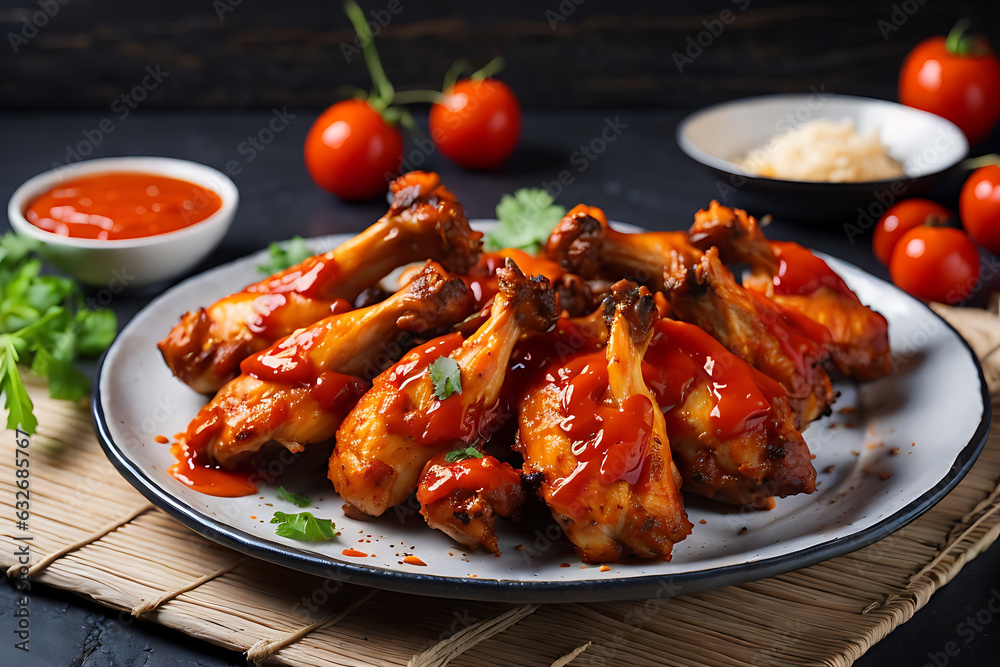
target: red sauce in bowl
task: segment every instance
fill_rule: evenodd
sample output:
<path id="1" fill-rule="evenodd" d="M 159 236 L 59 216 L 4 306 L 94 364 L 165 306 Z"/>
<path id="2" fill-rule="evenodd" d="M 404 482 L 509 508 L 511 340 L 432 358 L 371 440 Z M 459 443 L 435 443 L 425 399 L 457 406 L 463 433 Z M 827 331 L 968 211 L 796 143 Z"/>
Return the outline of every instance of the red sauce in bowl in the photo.
<path id="1" fill-rule="evenodd" d="M 99 240 L 118 240 L 148 237 L 176 231 L 203 221 L 221 208 L 222 200 L 216 192 L 187 181 L 148 173 L 106 172 L 65 181 L 32 201 L 24 214 L 29 223 L 43 230 L 66 237 Z"/>

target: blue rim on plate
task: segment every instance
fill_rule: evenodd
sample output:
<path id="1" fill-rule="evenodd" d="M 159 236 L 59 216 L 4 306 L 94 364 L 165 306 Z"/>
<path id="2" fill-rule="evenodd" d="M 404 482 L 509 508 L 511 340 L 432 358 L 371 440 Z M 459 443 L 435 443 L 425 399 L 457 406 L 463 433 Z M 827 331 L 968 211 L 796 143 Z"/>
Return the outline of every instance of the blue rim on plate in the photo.
<path id="1" fill-rule="evenodd" d="M 114 466 L 147 499 L 195 532 L 212 541 L 259 559 L 322 577 L 404 593 L 462 599 L 529 603 L 586 602 L 668 597 L 736 584 L 779 574 L 848 553 L 882 539 L 911 522 L 932 507 L 953 489 L 969 471 L 984 446 L 991 424 L 991 403 L 982 368 L 971 347 L 952 326 L 925 305 L 920 304 L 959 339 L 977 370 L 983 407 L 979 423 L 970 441 L 961 450 L 947 473 L 932 487 L 898 511 L 851 535 L 781 555 L 744 563 L 689 572 L 582 581 L 539 582 L 430 575 L 334 560 L 317 553 L 280 544 L 231 526 L 190 506 L 161 487 L 114 441 L 102 403 L 101 379 L 111 347 L 99 360 L 92 399 L 92 410 L 99 442 Z"/>

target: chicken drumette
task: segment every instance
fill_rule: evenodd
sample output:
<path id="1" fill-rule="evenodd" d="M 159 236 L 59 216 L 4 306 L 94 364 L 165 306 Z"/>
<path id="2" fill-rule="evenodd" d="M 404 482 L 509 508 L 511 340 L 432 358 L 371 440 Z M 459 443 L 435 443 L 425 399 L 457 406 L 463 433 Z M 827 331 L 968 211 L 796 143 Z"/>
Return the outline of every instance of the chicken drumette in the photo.
<path id="1" fill-rule="evenodd" d="M 615 561 L 632 554 L 645 558 L 669 559 L 674 545 L 690 533 L 692 526 L 687 518 L 680 493 L 681 476 L 673 463 L 663 415 L 642 376 L 642 358 L 651 339 L 657 312 L 651 293 L 623 280 L 612 287 L 608 314 L 610 332 L 606 349 L 596 352 L 582 352 L 565 361 L 558 359 L 540 370 L 520 394 L 519 427 L 516 448 L 524 457 L 524 472 L 544 476 L 538 491 L 585 563 Z"/>
<path id="2" fill-rule="evenodd" d="M 489 320 L 464 342 L 458 332 L 440 337 L 408 353 L 401 361 L 375 379 L 373 388 L 357 403 L 337 432 L 335 449 L 329 463 L 329 476 L 339 494 L 353 508 L 376 517 L 403 500 L 416 488 L 424 466 L 438 454 L 487 438 L 504 419 L 500 396 L 510 355 L 517 341 L 526 333 L 545 331 L 555 322 L 554 295 L 545 278 L 526 278 L 510 259 L 497 273 L 499 285 Z"/>
<path id="3" fill-rule="evenodd" d="M 434 173 L 410 172 L 391 183 L 394 199 L 387 214 L 375 224 L 329 252 L 309 258 L 302 263 L 252 285 L 207 307 L 188 312 L 158 346 L 167 364 L 177 377 L 199 392 L 212 394 L 238 374 L 241 360 L 297 330 L 335 313 L 349 310 L 356 297 L 398 267 L 428 258 L 438 261 L 451 271 L 465 272 L 478 261 L 482 234 L 470 229 L 462 207 Z"/>
<path id="4" fill-rule="evenodd" d="M 730 271 L 722 265 L 715 247 L 708 249 L 697 264 L 690 266 L 677 262 L 665 272 L 665 293 L 673 314 L 679 319 L 697 325 L 724 345 L 729 351 L 780 383 L 786 392 L 790 404 L 797 415 L 796 428 L 803 429 L 807 424 L 830 411 L 829 407 L 835 398 L 830 378 L 823 366 L 829 355 L 824 343 L 829 340 L 829 333 L 816 322 L 776 304 L 762 295 L 739 285 Z"/>
<path id="5" fill-rule="evenodd" d="M 690 232 L 692 242 L 700 247 L 718 246 L 721 259 L 728 263 L 747 263 L 752 272 L 744 281 L 745 286 L 766 295 L 781 306 L 810 318 L 828 330 L 830 338 L 827 344 L 834 364 L 844 375 L 862 380 L 872 380 L 887 374 L 892 370 L 886 318 L 863 304 L 857 296 L 824 261 L 800 245 L 788 242 L 769 241 L 765 238 L 758 222 L 741 209 L 730 209 L 713 200 L 708 209 L 699 211 Z"/>
<path id="6" fill-rule="evenodd" d="M 196 460 L 233 469 L 272 440 L 296 453 L 307 444 L 332 438 L 342 420 L 376 375 L 393 362 L 411 335 L 453 325 L 469 313 L 473 301 L 464 282 L 445 273 L 439 265 L 429 261 L 404 287 L 381 303 L 326 318 L 243 360 L 241 374 L 225 385 L 194 419 L 179 443 L 194 452 Z"/>

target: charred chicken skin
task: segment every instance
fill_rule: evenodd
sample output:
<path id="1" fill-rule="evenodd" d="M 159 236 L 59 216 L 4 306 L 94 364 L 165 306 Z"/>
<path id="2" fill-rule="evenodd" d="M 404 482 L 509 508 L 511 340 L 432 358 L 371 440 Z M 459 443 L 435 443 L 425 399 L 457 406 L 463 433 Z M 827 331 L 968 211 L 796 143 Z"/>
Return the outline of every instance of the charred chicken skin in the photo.
<path id="1" fill-rule="evenodd" d="M 823 343 L 829 339 L 829 333 L 813 320 L 787 310 L 758 293 L 742 287 L 720 261 L 717 249 L 713 247 L 706 251 L 700 262 L 693 266 L 686 266 L 679 262 L 665 272 L 666 296 L 674 315 L 679 319 L 699 326 L 737 356 L 780 383 L 787 393 L 789 402 L 797 415 L 796 428 L 803 429 L 807 424 L 830 411 L 830 406 L 835 398 L 830 378 L 823 366 L 829 355 Z"/>
<path id="2" fill-rule="evenodd" d="M 371 227 L 327 253 L 311 257 L 300 264 L 254 284 L 205 308 L 188 312 L 158 346 L 165 361 L 175 375 L 198 392 L 212 394 L 238 374 L 240 361 L 295 331 L 335 313 L 347 310 L 358 296 L 396 268 L 412 262 L 434 259 L 451 271 L 464 273 L 478 261 L 482 235 L 470 228 L 463 209 L 434 173 L 411 172 L 395 180 L 390 188 L 395 198 L 387 214 Z"/>
<path id="3" fill-rule="evenodd" d="M 273 440 L 293 452 L 301 451 L 308 444 L 332 438 L 344 417 L 377 374 L 395 360 L 386 352 L 399 347 L 401 337 L 451 326 L 469 314 L 473 301 L 463 281 L 448 275 L 437 263 L 429 262 L 402 289 L 376 305 L 330 316 L 245 359 L 239 376 L 226 384 L 193 420 L 180 444 L 195 451 L 198 457 L 232 470 Z"/>
<path id="4" fill-rule="evenodd" d="M 438 454 L 484 439 L 503 421 L 500 396 L 511 352 L 523 334 L 546 331 L 555 322 L 554 295 L 545 278 L 526 278 L 510 259 L 497 273 L 499 285 L 489 320 L 464 342 L 458 332 L 440 337 L 408 353 L 401 361 L 375 379 L 373 388 L 357 403 L 338 430 L 334 452 L 329 462 L 329 477 L 342 498 L 354 508 L 374 517 L 407 498 L 416 487 L 425 465 Z"/>
<path id="5" fill-rule="evenodd" d="M 481 545 L 492 553 L 500 554 L 495 531 L 495 516 L 509 517 L 515 514 L 523 502 L 524 493 L 519 472 L 506 463 L 501 462 L 491 456 L 472 457 L 448 463 L 445 452 L 432 458 L 424 468 L 417 491 L 417 499 L 421 505 L 421 512 L 430 527 L 444 532 L 457 542 L 473 550 Z"/>
<path id="6" fill-rule="evenodd" d="M 857 296 L 824 261 L 800 245 L 788 242 L 768 241 L 764 236 L 757 221 L 742 210 L 729 208 L 712 201 L 708 210 L 700 210 L 690 231 L 692 242 L 699 247 L 719 247 L 720 257 L 727 263 L 747 263 L 753 272 L 744 281 L 744 286 L 764 294 L 783 307 L 801 314 L 821 324 L 830 334 L 828 345 L 833 363 L 843 375 L 865 381 L 879 378 L 892 371 L 886 318 L 862 304 Z"/>
<path id="7" fill-rule="evenodd" d="M 700 256 L 701 252 L 689 243 L 687 233 L 677 232 L 622 233 L 611 228 L 602 209 L 579 204 L 566 214 L 550 235 L 545 248 L 546 256 L 561 265 L 563 269 L 588 279 L 605 278 L 616 280 L 622 276 L 647 286 L 654 291 L 663 291 L 663 271 L 676 257 L 686 263 L 694 263 Z"/>
<path id="8" fill-rule="evenodd" d="M 524 457 L 524 473 L 544 475 L 538 490 L 583 561 L 592 563 L 616 561 L 633 554 L 643 558 L 669 559 L 674 545 L 688 535 L 693 527 L 687 518 L 680 493 L 681 477 L 671 458 L 664 418 L 642 376 L 642 358 L 650 342 L 657 313 L 651 293 L 623 280 L 612 287 L 608 314 L 610 334 L 604 351 L 579 353 L 567 362 L 559 360 L 543 369 L 521 394 L 518 437 L 515 447 Z"/>

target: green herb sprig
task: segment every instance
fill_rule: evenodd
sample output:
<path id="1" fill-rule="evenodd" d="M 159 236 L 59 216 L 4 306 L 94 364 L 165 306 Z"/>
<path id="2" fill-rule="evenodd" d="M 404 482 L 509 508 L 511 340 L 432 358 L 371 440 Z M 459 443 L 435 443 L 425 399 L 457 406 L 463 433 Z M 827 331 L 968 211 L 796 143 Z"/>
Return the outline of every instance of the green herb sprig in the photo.
<path id="1" fill-rule="evenodd" d="M 97 356 L 109 346 L 117 333 L 117 320 L 112 310 L 87 308 L 81 287 L 71 279 L 41 274 L 42 263 L 35 255 L 37 242 L 9 233 L 0 238 L 0 368 L 0 391 L 4 396 L 8 430 L 19 428 L 30 434 L 36 431 L 38 423 L 33 413 L 33 404 L 25 388 L 21 372 L 26 368 L 48 380 L 50 396 L 57 399 L 75 401 L 87 396 L 91 387 L 90 379 L 74 367 L 76 358 Z"/>
<path id="2" fill-rule="evenodd" d="M 554 200 L 548 192 L 542 189 L 529 189 L 523 188 L 516 191 L 513 196 L 505 194 L 496 208 L 496 215 L 499 222 L 498 228 L 486 236 L 485 243 L 488 250 L 498 250 L 504 248 L 515 248 L 535 253 L 547 239 L 552 230 L 565 214 L 565 208 L 554 204 Z"/>

